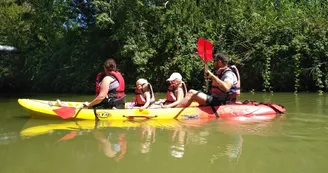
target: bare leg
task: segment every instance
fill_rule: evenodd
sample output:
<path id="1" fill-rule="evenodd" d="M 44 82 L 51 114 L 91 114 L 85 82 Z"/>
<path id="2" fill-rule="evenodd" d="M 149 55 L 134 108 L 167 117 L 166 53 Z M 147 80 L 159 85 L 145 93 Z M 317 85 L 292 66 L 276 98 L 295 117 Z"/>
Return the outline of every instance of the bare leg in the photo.
<path id="1" fill-rule="evenodd" d="M 68 106 L 68 105 L 61 102 L 61 100 L 57 99 L 56 101 L 58 106 L 61 107 L 63 107 Z"/>
<path id="2" fill-rule="evenodd" d="M 193 101 L 195 101 L 199 103 L 200 105 L 204 105 L 206 102 L 207 96 L 206 94 L 199 91 L 197 91 L 193 89 L 189 90 L 185 97 L 182 100 L 176 107 L 186 107 L 190 106 Z"/>

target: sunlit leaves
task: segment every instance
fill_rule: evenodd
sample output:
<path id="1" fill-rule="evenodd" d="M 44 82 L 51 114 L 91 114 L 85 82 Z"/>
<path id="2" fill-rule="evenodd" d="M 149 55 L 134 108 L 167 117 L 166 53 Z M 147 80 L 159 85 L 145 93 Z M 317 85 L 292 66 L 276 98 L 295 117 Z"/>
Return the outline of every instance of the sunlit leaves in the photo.
<path id="1" fill-rule="evenodd" d="M 301 1 L 279 0 L 270 1 L 264 0 L 202 0 L 198 2 L 193 0 L 155 0 L 84 0 L 56 1 L 34 0 L 26 1 L 2 0 L 0 4 L 0 42 L 20 48 L 24 51 L 21 56 L 10 57 L 7 55 L 1 60 L 0 69 L 5 69 L 6 76 L 12 76 L 12 79 L 23 80 L 14 76 L 18 74 L 27 75 L 26 79 L 31 79 L 29 87 L 41 90 L 48 90 L 48 84 L 53 86 L 52 90 L 63 91 L 92 91 L 94 76 L 101 68 L 102 62 L 109 57 L 115 58 L 129 86 L 133 86 L 136 78 L 143 77 L 154 83 L 155 90 L 165 90 L 167 84 L 165 80 L 173 71 L 181 72 L 185 81 L 196 88 L 201 88 L 204 84 L 203 71 L 204 65 L 202 60 L 198 57 L 196 44 L 197 38 L 202 37 L 212 41 L 214 45 L 214 53 L 219 52 L 227 53 L 240 70 L 243 90 L 288 91 L 326 90 L 328 86 L 328 69 L 327 65 L 328 53 L 328 6 L 326 1 Z M 74 85 L 65 85 L 68 80 Z"/>

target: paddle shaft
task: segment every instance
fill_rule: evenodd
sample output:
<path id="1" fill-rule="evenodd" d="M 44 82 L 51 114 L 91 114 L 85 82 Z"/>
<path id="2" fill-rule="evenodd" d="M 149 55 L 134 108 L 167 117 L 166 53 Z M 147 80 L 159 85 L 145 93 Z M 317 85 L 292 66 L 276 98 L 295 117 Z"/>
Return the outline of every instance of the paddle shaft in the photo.
<path id="1" fill-rule="evenodd" d="M 209 79 L 207 78 L 205 79 L 206 85 L 206 90 L 205 88 L 206 93 L 208 93 L 209 85 Z M 204 70 L 205 76 L 208 70 L 208 65 L 205 61 L 205 66 Z"/>

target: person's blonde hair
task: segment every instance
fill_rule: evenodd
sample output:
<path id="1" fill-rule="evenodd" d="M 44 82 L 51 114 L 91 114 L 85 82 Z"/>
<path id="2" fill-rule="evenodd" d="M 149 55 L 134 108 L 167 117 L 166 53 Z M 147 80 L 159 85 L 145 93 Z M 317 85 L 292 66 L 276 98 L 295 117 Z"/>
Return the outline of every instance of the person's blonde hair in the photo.
<path id="1" fill-rule="evenodd" d="M 146 91 L 150 90 L 149 83 L 146 79 L 142 78 L 141 78 L 136 81 L 136 85 L 142 85 Z"/>

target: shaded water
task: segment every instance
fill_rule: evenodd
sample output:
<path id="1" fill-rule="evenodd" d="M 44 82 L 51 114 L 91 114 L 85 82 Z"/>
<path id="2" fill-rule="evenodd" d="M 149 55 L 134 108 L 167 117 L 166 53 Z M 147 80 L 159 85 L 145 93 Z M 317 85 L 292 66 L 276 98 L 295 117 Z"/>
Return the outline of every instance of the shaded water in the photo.
<path id="1" fill-rule="evenodd" d="M 17 104 L 17 98 L 5 99 L 0 99 L 0 153 L 1 173 L 29 172 L 33 173 L 42 172 L 71 172 L 165 172 L 228 172 L 249 173 L 264 172 L 269 173 L 274 172 L 287 173 L 310 172 L 322 173 L 327 172 L 328 144 L 328 98 L 325 94 L 320 96 L 315 93 L 303 93 L 296 96 L 291 93 L 276 93 L 272 94 L 258 93 L 254 94 L 242 93 L 241 100 L 245 99 L 278 103 L 286 107 L 287 113 L 271 121 L 247 123 L 235 122 L 225 120 L 153 121 L 134 122 L 124 121 L 107 122 L 47 120 L 29 119 L 27 113 Z M 40 96 L 32 98 L 45 99 L 59 98 L 63 100 L 76 100 L 80 101 L 91 100 L 92 96 Z"/>

